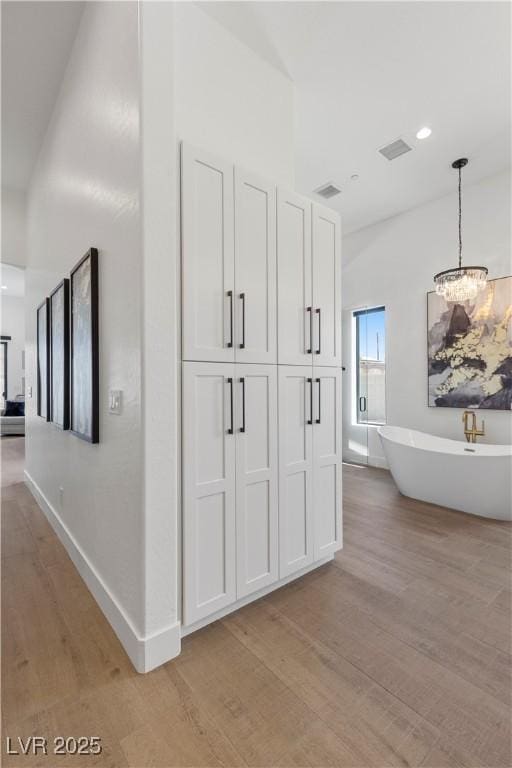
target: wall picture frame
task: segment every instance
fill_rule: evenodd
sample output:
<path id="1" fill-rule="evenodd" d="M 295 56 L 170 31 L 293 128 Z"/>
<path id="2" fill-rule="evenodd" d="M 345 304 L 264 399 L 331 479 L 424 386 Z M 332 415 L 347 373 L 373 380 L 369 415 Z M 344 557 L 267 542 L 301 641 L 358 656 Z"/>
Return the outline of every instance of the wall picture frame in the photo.
<path id="1" fill-rule="evenodd" d="M 428 365 L 428 407 L 448 407 L 465 409 L 512 410 L 512 277 L 507 276 L 488 280 L 485 288 L 475 299 L 462 302 L 447 302 L 434 292 L 427 293 Z"/>
<path id="2" fill-rule="evenodd" d="M 98 250 L 91 247 L 70 272 L 70 431 L 78 437 L 91 443 L 99 443 L 99 317 L 98 288 Z"/>
<path id="3" fill-rule="evenodd" d="M 37 359 L 37 402 L 36 411 L 38 416 L 48 421 L 50 420 L 50 357 L 49 334 L 50 305 L 49 298 L 45 298 L 43 302 L 37 307 L 36 313 Z"/>
<path id="4" fill-rule="evenodd" d="M 57 426 L 64 430 L 68 430 L 70 425 L 70 334 L 69 305 L 70 279 L 64 278 L 50 295 L 49 300 L 50 320 L 49 318 L 50 341 L 50 421 Z"/>

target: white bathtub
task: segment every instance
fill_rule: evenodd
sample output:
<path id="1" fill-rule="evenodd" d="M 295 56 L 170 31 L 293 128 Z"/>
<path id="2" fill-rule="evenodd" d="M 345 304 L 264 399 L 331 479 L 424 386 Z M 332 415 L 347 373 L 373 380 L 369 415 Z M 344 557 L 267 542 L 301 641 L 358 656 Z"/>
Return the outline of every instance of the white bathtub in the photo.
<path id="1" fill-rule="evenodd" d="M 413 498 L 477 515 L 500 520 L 512 520 L 512 445 L 499 445 L 475 444 L 438 437 L 417 431 L 399 427 L 383 426 L 378 430 L 390 471 L 401 493 Z"/>

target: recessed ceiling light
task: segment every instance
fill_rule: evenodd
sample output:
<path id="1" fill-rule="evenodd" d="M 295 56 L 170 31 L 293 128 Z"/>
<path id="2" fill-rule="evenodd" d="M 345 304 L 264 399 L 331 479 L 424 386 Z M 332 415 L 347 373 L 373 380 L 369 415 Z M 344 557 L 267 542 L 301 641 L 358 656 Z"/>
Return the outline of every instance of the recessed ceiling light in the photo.
<path id="1" fill-rule="evenodd" d="M 350 178 L 353 181 L 357 181 L 359 178 L 359 174 L 355 173 L 356 174 L 352 174 Z"/>
<path id="2" fill-rule="evenodd" d="M 420 129 L 416 134 L 416 138 L 420 140 L 428 138 L 431 134 L 432 132 L 431 128 L 430 128 L 426 126 Z"/>
<path id="3" fill-rule="evenodd" d="M 2 285 L 1 288 L 3 290 L 7 290 L 8 288 L 8 286 L 4 285 Z"/>

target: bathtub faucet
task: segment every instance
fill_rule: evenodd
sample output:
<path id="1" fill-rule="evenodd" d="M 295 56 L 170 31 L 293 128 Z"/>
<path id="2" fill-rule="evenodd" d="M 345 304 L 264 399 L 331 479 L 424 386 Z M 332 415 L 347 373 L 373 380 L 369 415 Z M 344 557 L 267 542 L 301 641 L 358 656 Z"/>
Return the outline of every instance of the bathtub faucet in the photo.
<path id="1" fill-rule="evenodd" d="M 464 432 L 467 442 L 476 443 L 476 436 L 485 436 L 485 422 L 483 419 L 481 429 L 477 429 L 476 415 L 474 411 L 470 410 L 466 410 L 463 414 L 462 418 L 464 425 Z M 468 427 L 468 420 L 471 416 L 471 428 Z"/>

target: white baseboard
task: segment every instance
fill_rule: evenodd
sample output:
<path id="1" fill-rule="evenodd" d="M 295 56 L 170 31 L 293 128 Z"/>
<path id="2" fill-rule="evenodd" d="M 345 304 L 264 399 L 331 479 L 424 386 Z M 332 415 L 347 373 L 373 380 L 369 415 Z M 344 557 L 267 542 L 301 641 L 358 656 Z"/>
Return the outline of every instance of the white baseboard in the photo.
<path id="1" fill-rule="evenodd" d="M 183 637 L 196 631 L 232 613 L 246 605 L 272 592 L 318 568 L 330 562 L 334 559 L 334 555 L 330 554 L 297 572 L 277 581 L 272 584 L 246 596 L 229 605 L 213 614 L 190 625 L 181 625 L 181 636 Z"/>
<path id="2" fill-rule="evenodd" d="M 126 614 L 102 579 L 54 508 L 29 473 L 25 470 L 26 485 L 55 532 L 121 643 L 137 671 L 142 673 L 150 671 L 180 654 L 181 640 L 180 622 L 175 623 L 149 636 L 141 637 Z"/>

